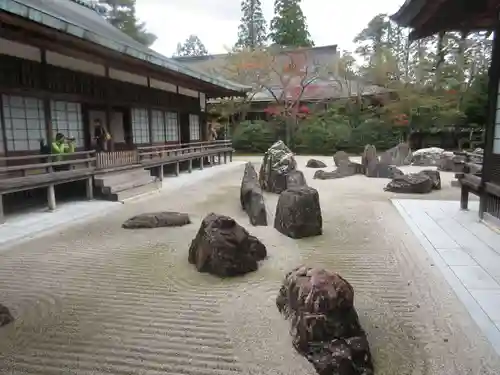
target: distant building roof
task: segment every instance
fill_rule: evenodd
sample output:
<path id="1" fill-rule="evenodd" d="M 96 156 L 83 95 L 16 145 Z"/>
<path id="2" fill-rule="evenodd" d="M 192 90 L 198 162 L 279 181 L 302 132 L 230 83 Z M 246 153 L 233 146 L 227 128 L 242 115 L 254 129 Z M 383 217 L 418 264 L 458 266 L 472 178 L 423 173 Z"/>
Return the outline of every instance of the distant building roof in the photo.
<path id="1" fill-rule="evenodd" d="M 310 66 L 318 67 L 325 71 L 325 76 L 320 76 L 305 88 L 304 92 L 300 99 L 304 101 L 317 101 L 350 97 L 356 95 L 372 95 L 388 91 L 380 86 L 370 85 L 366 85 L 357 81 L 346 81 L 338 76 L 336 69 L 340 55 L 337 49 L 337 45 L 328 45 L 324 46 L 305 48 L 285 48 L 279 51 L 283 56 L 283 63 L 288 63 L 291 61 L 285 56 L 294 53 L 300 53 L 305 55 L 304 63 Z M 224 76 L 228 74 L 229 54 L 216 54 L 212 55 L 179 57 L 174 57 L 174 59 L 187 65 L 201 72 L 212 73 Z M 253 94 L 252 101 L 257 102 L 265 102 L 275 100 L 273 94 L 278 97 L 282 94 L 283 90 L 281 86 L 279 76 L 273 76 L 267 84 L 271 89 L 272 95 L 267 88 Z M 301 89 L 300 83 L 291 81 L 286 90 L 288 96 L 293 96 L 296 89 Z"/>
<path id="2" fill-rule="evenodd" d="M 164 56 L 143 45 L 110 24 L 98 13 L 100 9 L 88 0 L 0 0 L 0 11 L 5 11 L 41 24 L 43 25 L 102 46 L 175 72 L 231 91 L 246 92 L 250 87 L 233 82 L 221 77 L 217 77 L 191 69 L 178 62 Z"/>

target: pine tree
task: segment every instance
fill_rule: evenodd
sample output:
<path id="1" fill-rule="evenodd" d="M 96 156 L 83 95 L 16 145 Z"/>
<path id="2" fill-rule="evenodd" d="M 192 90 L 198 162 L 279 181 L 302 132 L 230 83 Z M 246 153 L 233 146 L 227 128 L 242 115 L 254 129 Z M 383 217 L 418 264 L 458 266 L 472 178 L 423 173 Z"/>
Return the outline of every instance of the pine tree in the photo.
<path id="1" fill-rule="evenodd" d="M 147 46 L 149 46 L 153 44 L 157 38 L 154 34 L 147 32 L 145 28 L 145 23 L 141 22 L 137 19 L 135 6 L 137 1 L 133 0 L 100 0 L 98 4 L 101 5 L 104 12 L 103 16 L 114 26 L 137 41 Z"/>
<path id="2" fill-rule="evenodd" d="M 307 28 L 306 19 L 302 11 L 300 4 L 300 0 L 275 0 L 274 7 L 275 15 L 271 22 L 270 31 L 271 31 L 270 36 L 274 43 L 281 46 L 294 47 L 309 47 L 314 45 Z"/>
<path id="3" fill-rule="evenodd" d="M 239 27 L 238 36 L 238 40 L 236 44 L 237 48 L 247 47 L 253 50 L 257 47 L 263 46 L 267 40 L 266 27 L 266 22 L 262 11 L 261 0 L 243 0 L 241 3 L 241 7 L 243 14 Z"/>
<path id="4" fill-rule="evenodd" d="M 194 35 L 190 35 L 183 44 L 178 43 L 177 47 L 176 56 L 204 56 L 208 54 L 207 49 L 201 41 L 198 36 Z"/>

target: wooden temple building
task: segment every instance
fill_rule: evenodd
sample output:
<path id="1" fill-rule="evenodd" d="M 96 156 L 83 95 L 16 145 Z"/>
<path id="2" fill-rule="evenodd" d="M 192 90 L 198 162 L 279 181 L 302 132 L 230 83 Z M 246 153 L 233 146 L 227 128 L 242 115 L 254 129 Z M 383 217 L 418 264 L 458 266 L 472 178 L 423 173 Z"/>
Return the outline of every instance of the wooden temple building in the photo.
<path id="1" fill-rule="evenodd" d="M 440 32 L 453 31 L 467 31 L 490 30 L 494 32 L 493 52 L 491 65 L 489 71 L 489 91 L 488 120 L 485 137 L 485 145 L 482 171 L 480 176 L 468 172 L 460 179 L 462 187 L 462 207 L 466 206 L 467 196 L 470 191 L 480 196 L 480 207 L 479 212 L 480 218 L 492 222 L 497 225 L 500 223 L 500 96 L 499 88 L 500 80 L 500 21 L 500 0 L 407 0 L 397 13 L 392 16 L 393 20 L 402 26 L 409 27 L 413 30 L 410 36 L 413 40 L 426 37 Z"/>
<path id="2" fill-rule="evenodd" d="M 168 167 L 178 174 L 180 168 L 193 169 L 193 162 L 198 168 L 218 156 L 218 160 L 226 160 L 232 153 L 230 141 L 212 142 L 206 124 L 206 103 L 210 98 L 244 96 L 247 87 L 194 70 L 159 54 L 137 42 L 107 22 L 92 3 L 86 0 L 1 0 L 0 8 L 0 220 L 3 216 L 2 202 L 8 202 L 11 196 L 21 191 L 45 189 L 50 209 L 55 209 L 54 186 L 76 181 L 85 181 L 88 198 L 92 198 L 95 192 L 111 199 L 122 199 L 157 187 L 163 179 L 164 169 Z M 57 132 L 75 140 L 76 151 L 60 158 L 43 151 L 42 144 L 51 145 Z M 95 126 L 100 123 L 111 137 L 96 151 Z"/>

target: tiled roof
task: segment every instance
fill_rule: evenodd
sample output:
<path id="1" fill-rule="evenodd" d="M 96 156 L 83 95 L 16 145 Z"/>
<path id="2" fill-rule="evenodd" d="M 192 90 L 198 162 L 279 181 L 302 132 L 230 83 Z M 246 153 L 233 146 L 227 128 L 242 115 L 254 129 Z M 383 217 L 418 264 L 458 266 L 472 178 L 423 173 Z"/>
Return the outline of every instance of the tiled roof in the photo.
<path id="1" fill-rule="evenodd" d="M 141 44 L 107 22 L 97 11 L 90 6 L 85 6 L 74 1 L 85 1 L 83 0 L 0 0 L 0 10 L 11 13 L 60 31 L 89 41 L 100 45 L 112 50 L 125 54 L 186 76 L 218 86 L 227 90 L 243 92 L 248 90 L 247 86 L 233 82 L 221 77 L 217 77 L 197 71 L 162 55 Z"/>
<path id="2" fill-rule="evenodd" d="M 370 85 L 366 85 L 357 81 L 347 81 L 337 76 L 335 70 L 335 66 L 339 57 L 336 45 L 325 46 L 300 49 L 300 54 L 306 56 L 304 61 L 308 65 L 323 71 L 319 77 L 306 88 L 302 96 L 302 100 L 309 101 L 318 101 L 332 99 L 345 98 L 358 95 L 372 95 L 388 91 L 380 86 Z M 229 79 L 238 80 L 231 75 L 235 74 L 228 67 L 231 65 L 230 54 L 218 54 L 216 55 L 186 57 L 175 57 L 174 59 L 187 65 L 192 68 L 202 72 L 224 76 Z M 282 94 L 282 89 L 279 75 L 270 75 L 269 80 L 265 86 L 271 87 L 274 94 L 278 97 Z M 253 95 L 252 101 L 257 102 L 274 101 L 273 96 L 266 88 Z M 293 86 L 300 88 L 299 83 L 290 82 L 287 89 L 289 95 L 293 95 Z M 283 64 L 290 63 L 290 58 L 284 54 L 280 58 Z M 285 50 L 287 54 L 295 52 L 294 50 L 289 49 Z M 251 82 L 241 82 L 239 83 L 251 84 Z"/>

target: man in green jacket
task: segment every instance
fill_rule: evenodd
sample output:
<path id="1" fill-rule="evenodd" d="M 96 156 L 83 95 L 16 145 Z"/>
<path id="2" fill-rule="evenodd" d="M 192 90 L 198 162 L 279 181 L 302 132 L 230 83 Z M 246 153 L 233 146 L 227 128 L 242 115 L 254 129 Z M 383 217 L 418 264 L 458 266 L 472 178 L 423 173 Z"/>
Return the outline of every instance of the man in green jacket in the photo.
<path id="1" fill-rule="evenodd" d="M 57 133 L 55 139 L 51 145 L 51 153 L 56 155 L 53 161 L 63 161 L 63 155 L 73 153 L 75 149 L 74 139 L 67 138 L 61 133 Z M 63 166 L 58 166 L 53 169 L 57 170 L 64 170 L 69 169 L 69 165 L 61 165 Z"/>

